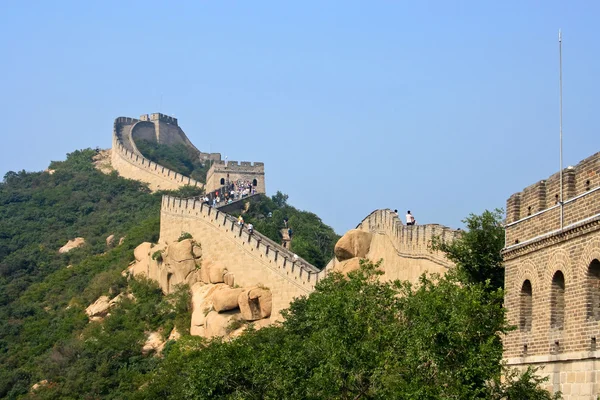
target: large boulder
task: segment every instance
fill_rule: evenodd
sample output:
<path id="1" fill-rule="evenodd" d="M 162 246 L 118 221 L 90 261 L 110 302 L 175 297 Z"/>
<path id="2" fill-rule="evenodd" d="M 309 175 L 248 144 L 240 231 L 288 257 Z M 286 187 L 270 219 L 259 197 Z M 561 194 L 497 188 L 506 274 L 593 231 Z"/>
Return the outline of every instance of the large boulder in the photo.
<path id="1" fill-rule="evenodd" d="M 361 258 L 357 257 L 356 257 L 346 260 L 343 261 L 338 264 L 335 265 L 334 270 L 334 271 L 339 272 L 345 275 L 346 275 L 350 272 L 357 270 L 360 268 L 360 262 Z"/>
<path id="2" fill-rule="evenodd" d="M 239 294 L 245 290 L 242 288 L 235 288 L 229 289 L 225 288 L 214 293 L 213 298 L 213 307 L 215 311 L 219 312 L 231 310 L 239 308 L 238 299 Z"/>
<path id="3" fill-rule="evenodd" d="M 223 337 L 227 336 L 231 332 L 239 327 L 235 325 L 241 325 L 241 323 L 234 325 L 234 321 L 241 321 L 240 311 L 237 310 L 233 311 L 228 311 L 221 313 L 212 310 L 206 317 L 205 326 L 205 333 L 204 335 L 206 338 Z"/>
<path id="4" fill-rule="evenodd" d="M 203 283 L 210 284 L 210 269 L 212 265 L 212 262 L 208 260 L 204 260 L 201 267 L 200 268 L 200 279 Z"/>
<path id="5" fill-rule="evenodd" d="M 257 288 L 246 289 L 238 295 L 238 302 L 243 319 L 247 321 L 252 321 L 264 318 L 270 317 L 272 309 L 272 295 L 269 289 Z"/>
<path id="6" fill-rule="evenodd" d="M 231 287 L 233 287 L 235 282 L 235 278 L 233 273 L 229 272 L 228 272 L 224 274 L 223 279 L 224 283 Z"/>
<path id="7" fill-rule="evenodd" d="M 181 241 L 170 244 L 168 248 L 168 252 L 169 258 L 173 261 L 182 262 L 180 261 L 193 260 L 194 258 L 192 251 L 193 243 L 192 239 L 186 239 Z"/>
<path id="8" fill-rule="evenodd" d="M 335 245 L 334 251 L 336 258 L 340 261 L 348 260 L 355 257 L 364 258 L 368 254 L 372 238 L 372 233 L 361 231 L 362 230 L 353 229 L 344 234 Z"/>
<path id="9" fill-rule="evenodd" d="M 143 242 L 143 243 L 137 246 L 134 251 L 134 256 L 137 262 L 147 259 L 150 254 L 150 251 L 152 247 L 152 243 L 148 242 Z"/>
<path id="10" fill-rule="evenodd" d="M 85 239 L 81 237 L 76 238 L 68 241 L 64 246 L 59 249 L 59 253 L 66 253 L 72 250 L 73 249 L 83 246 L 85 243 Z"/>
<path id="11" fill-rule="evenodd" d="M 160 287 L 167 293 L 171 293 L 174 289 L 176 285 L 185 284 L 192 284 L 198 281 L 199 277 L 197 273 L 197 264 L 193 252 L 193 242 L 190 238 L 185 240 L 169 245 L 165 261 L 164 285 L 162 282 Z"/>
<path id="12" fill-rule="evenodd" d="M 113 233 L 106 238 L 106 244 L 109 248 L 110 247 L 114 244 L 115 235 Z"/>
<path id="13" fill-rule="evenodd" d="M 86 313 L 90 318 L 95 317 L 105 317 L 108 312 L 111 306 L 109 296 L 100 296 L 96 301 L 86 308 Z"/>
<path id="14" fill-rule="evenodd" d="M 223 284 L 205 284 L 198 282 L 191 286 L 192 295 L 192 313 L 190 331 L 190 335 L 201 336 L 205 336 L 205 327 L 206 317 L 213 309 L 213 296 L 216 291 L 228 287 Z"/>
<path id="15" fill-rule="evenodd" d="M 216 263 L 211 265 L 210 266 L 208 271 L 210 282 L 211 283 L 223 283 L 224 281 L 224 276 L 227 272 L 227 270 L 223 265 Z"/>
<path id="16" fill-rule="evenodd" d="M 165 343 L 160 332 L 152 332 L 148 334 L 145 344 L 144 342 L 142 349 L 142 354 L 147 354 L 151 352 L 151 351 L 155 351 L 159 355 L 161 353 L 164 347 Z"/>

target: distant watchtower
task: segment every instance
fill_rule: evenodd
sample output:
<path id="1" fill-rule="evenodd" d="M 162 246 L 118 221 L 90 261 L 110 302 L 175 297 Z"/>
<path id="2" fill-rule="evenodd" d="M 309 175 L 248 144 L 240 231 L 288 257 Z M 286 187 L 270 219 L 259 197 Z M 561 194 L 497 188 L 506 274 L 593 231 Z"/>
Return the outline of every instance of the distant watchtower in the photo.
<path id="1" fill-rule="evenodd" d="M 563 204 L 560 204 L 560 177 L 557 173 L 514 194 L 507 200 L 506 243 L 503 252 L 505 263 L 505 305 L 509 322 L 518 328 L 506 336 L 504 343 L 504 358 L 508 365 L 524 369 L 528 366 L 544 366 L 539 373 L 550 377 L 546 388 L 554 392 L 560 390 L 566 400 L 579 399 L 596 399 L 600 391 L 600 316 L 600 152 L 563 171 Z"/>
<path id="2" fill-rule="evenodd" d="M 256 193 L 266 193 L 264 167 L 264 163 L 260 162 L 243 162 L 231 161 L 227 162 L 222 160 L 218 160 L 212 165 L 207 173 L 206 186 L 206 191 L 209 192 L 217 189 L 227 184 L 249 181 L 256 189 Z"/>

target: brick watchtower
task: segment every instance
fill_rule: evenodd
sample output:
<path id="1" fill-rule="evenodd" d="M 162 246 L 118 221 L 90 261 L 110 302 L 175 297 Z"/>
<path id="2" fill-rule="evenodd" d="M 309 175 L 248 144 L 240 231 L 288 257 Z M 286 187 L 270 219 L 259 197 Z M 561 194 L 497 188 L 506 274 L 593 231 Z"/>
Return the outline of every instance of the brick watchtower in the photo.
<path id="1" fill-rule="evenodd" d="M 504 358 L 508 365 L 515 367 L 540 366 L 544 367 L 539 373 L 550 378 L 547 389 L 551 391 L 562 391 L 565 399 L 596 399 L 600 391 L 600 346 L 596 346 L 600 338 L 600 152 L 563 171 L 563 205 L 560 204 L 560 177 L 557 173 L 514 194 L 507 200 L 506 243 L 503 252 L 505 263 L 505 304 L 509 322 L 517 328 L 504 339 Z"/>
<path id="2" fill-rule="evenodd" d="M 206 191 L 210 192 L 230 183 L 240 181 L 244 182 L 248 181 L 255 187 L 257 193 L 266 193 L 264 167 L 264 163 L 260 162 L 243 162 L 231 161 L 227 162 L 222 160 L 216 160 L 211 166 L 207 173 L 206 186 Z"/>

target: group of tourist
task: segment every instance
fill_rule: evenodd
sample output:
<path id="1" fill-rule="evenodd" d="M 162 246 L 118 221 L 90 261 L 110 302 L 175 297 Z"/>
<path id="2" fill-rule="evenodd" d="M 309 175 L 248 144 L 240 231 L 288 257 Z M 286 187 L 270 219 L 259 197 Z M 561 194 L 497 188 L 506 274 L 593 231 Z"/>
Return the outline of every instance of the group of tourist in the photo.
<path id="1" fill-rule="evenodd" d="M 256 194 L 256 187 L 252 185 L 252 182 L 239 180 L 235 182 L 230 183 L 220 190 L 216 190 L 202 197 L 202 200 L 204 204 L 214 207 L 232 203 L 234 201 L 242 199 L 248 196 Z"/>
<path id="2" fill-rule="evenodd" d="M 407 226 L 411 226 L 416 225 L 416 221 L 410 210 L 408 210 L 405 219 L 406 217 L 406 224 Z M 397 217 L 398 215 L 398 210 L 396 209 L 395 208 L 394 213 Z"/>
<path id="3" fill-rule="evenodd" d="M 253 185 L 251 181 L 248 180 L 244 181 L 240 179 L 227 185 L 226 192 L 225 196 L 229 199 L 233 199 L 235 200 L 243 198 L 247 196 L 256 194 L 256 186 Z"/>

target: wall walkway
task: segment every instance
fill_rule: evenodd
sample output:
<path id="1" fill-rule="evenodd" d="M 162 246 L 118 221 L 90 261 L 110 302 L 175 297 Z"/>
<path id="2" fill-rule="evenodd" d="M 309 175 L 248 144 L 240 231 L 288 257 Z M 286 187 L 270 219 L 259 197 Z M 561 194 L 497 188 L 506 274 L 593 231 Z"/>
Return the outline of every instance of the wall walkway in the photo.
<path id="1" fill-rule="evenodd" d="M 430 250 L 430 244 L 433 237 L 437 236 L 446 242 L 452 241 L 460 235 L 460 231 L 437 224 L 432 224 L 409 226 L 403 224 L 396 213 L 388 209 L 382 209 L 374 211 L 359 223 L 356 228 L 373 234 L 371 245 L 367 258 L 374 261 L 383 260 L 383 267 L 385 272 L 384 279 L 389 280 L 406 280 L 416 283 L 423 273 L 444 273 L 454 265 L 442 252 Z"/>
<path id="2" fill-rule="evenodd" d="M 134 179 L 147 183 L 151 190 L 175 190 L 184 185 L 189 185 L 199 187 L 204 187 L 202 183 L 173 171 L 147 159 L 140 153 L 131 137 L 131 130 L 133 126 L 139 122 L 136 118 L 120 117 L 114 120 L 113 131 L 111 161 L 113 168 L 122 176 L 129 179 Z"/>
<path id="3" fill-rule="evenodd" d="M 264 285 L 273 292 L 273 312 L 276 319 L 281 310 L 287 308 L 294 298 L 312 293 L 317 282 L 331 272 L 337 262 L 333 260 L 321 271 L 300 257 L 295 260 L 294 253 L 256 231 L 250 235 L 245 226 L 240 228 L 235 217 L 202 203 L 200 199 L 183 199 L 170 196 L 163 196 L 161 208 L 161 219 L 160 242 L 167 244 L 177 241 L 183 232 L 190 233 L 202 246 L 203 260 L 221 264 L 234 274 L 236 284 L 243 286 Z M 444 273 L 453 264 L 440 253 L 430 251 L 429 246 L 432 236 L 437 235 L 444 240 L 454 240 L 460 232 L 440 225 L 404 226 L 391 210 L 375 210 L 356 227 L 374 234 L 368 258 L 372 260 L 384 259 L 385 279 L 406 279 L 414 281 L 424 272 L 437 272 Z"/>
<path id="4" fill-rule="evenodd" d="M 331 268 L 327 268 L 322 271 L 301 258 L 294 260 L 294 254 L 256 231 L 252 235 L 243 227 L 239 227 L 235 218 L 207 205 L 196 199 L 182 199 L 164 195 L 161 207 L 161 221 L 160 242 L 169 244 L 177 240 L 182 232 L 188 232 L 202 245 L 203 259 L 225 266 L 235 277 L 235 282 L 241 286 L 265 285 L 273 292 L 273 313 L 276 317 L 282 309 L 287 308 L 294 298 L 308 294 L 314 290 L 315 284 L 327 274 Z"/>

